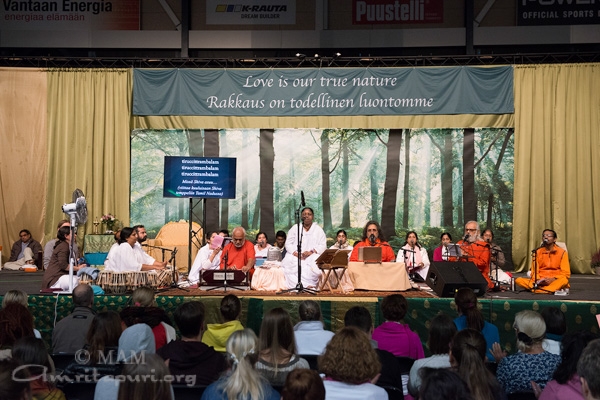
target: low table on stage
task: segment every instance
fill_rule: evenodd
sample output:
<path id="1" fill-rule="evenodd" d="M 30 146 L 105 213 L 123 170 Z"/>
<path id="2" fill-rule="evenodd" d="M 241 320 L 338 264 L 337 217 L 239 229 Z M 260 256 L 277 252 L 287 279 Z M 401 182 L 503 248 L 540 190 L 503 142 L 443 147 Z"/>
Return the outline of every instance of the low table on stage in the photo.
<path id="1" fill-rule="evenodd" d="M 115 242 L 113 234 L 103 234 L 99 235 L 91 234 L 87 234 L 84 238 L 84 256 L 88 265 L 103 265 L 110 249 Z"/>
<path id="2" fill-rule="evenodd" d="M 412 288 L 404 263 L 390 262 L 376 263 L 348 262 L 348 272 L 356 290 L 385 291 L 404 291 Z"/>

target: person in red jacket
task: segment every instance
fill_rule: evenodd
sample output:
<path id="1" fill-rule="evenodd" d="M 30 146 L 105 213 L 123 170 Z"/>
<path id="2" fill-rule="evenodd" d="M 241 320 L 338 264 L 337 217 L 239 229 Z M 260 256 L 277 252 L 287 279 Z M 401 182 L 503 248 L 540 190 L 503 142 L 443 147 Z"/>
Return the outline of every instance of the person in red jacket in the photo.
<path id="1" fill-rule="evenodd" d="M 349 261 L 359 261 L 358 257 L 359 253 L 358 249 L 361 247 L 382 247 L 382 262 L 393 262 L 396 257 L 392 248 L 385 239 L 381 226 L 375 221 L 372 220 L 367 222 L 363 230 L 362 241 L 354 244 L 354 247 Z"/>

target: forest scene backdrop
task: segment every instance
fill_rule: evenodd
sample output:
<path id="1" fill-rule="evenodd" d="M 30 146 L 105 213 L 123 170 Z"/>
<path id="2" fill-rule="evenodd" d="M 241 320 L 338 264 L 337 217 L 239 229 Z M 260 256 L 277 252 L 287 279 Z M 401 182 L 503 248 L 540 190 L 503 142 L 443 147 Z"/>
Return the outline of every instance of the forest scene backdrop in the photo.
<path id="1" fill-rule="evenodd" d="M 164 156 L 233 157 L 237 159 L 236 199 L 193 200 L 192 220 L 205 225 L 207 231 L 244 226 L 251 241 L 260 230 L 266 232 L 270 242 L 274 241 L 275 231 L 288 231 L 295 223 L 302 190 L 307 203 L 315 212 L 315 222 L 325 230 L 331 243 L 338 229 L 346 229 L 351 243 L 361 239 L 363 226 L 370 218 L 381 223 L 385 235 L 396 252 L 404 243 L 406 232 L 414 230 L 431 256 L 442 232 L 449 231 L 456 242 L 461 239 L 465 221 L 478 220 L 482 229 L 493 228 L 496 242 L 502 247 L 508 262 L 507 269 L 512 266 L 511 250 L 514 168 L 514 129 L 442 129 L 393 129 L 389 130 L 337 129 L 159 130 L 136 130 L 131 133 L 131 224 L 142 223 L 153 238 L 163 225 L 171 221 L 189 220 L 190 199 L 163 198 Z M 204 208 L 206 221 L 199 220 Z"/>

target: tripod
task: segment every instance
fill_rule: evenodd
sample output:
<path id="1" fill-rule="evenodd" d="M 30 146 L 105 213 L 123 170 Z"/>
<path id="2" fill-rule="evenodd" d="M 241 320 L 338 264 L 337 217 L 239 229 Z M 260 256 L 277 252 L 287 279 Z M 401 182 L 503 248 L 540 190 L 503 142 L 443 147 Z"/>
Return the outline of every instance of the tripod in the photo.
<path id="1" fill-rule="evenodd" d="M 300 214 L 301 208 L 305 206 L 304 201 L 304 196 L 302 192 L 302 200 L 300 205 L 295 213 L 297 224 L 297 236 L 298 240 L 297 249 L 298 280 L 297 284 L 294 288 L 290 289 L 283 290 L 275 293 L 280 294 L 293 292 L 297 292 L 297 294 L 303 293 L 307 293 L 315 295 L 318 293 L 314 290 L 310 289 L 303 286 L 301 278 L 302 272 L 302 250 L 303 228 L 301 223 Z"/>

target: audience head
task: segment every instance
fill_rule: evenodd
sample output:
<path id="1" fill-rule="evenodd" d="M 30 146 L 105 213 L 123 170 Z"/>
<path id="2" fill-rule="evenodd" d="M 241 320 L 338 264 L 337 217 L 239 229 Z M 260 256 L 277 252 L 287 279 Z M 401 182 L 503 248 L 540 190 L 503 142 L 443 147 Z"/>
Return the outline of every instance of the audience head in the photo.
<path id="1" fill-rule="evenodd" d="M 321 312 L 319 304 L 315 301 L 311 300 L 305 300 L 300 303 L 299 308 L 299 316 L 302 321 L 321 321 Z"/>
<path id="2" fill-rule="evenodd" d="M 567 330 L 566 318 L 563 312 L 557 307 L 553 306 L 543 308 L 540 313 L 543 318 L 546 325 L 546 334 L 550 334 L 557 335 L 561 336 L 565 334 Z"/>
<path id="3" fill-rule="evenodd" d="M 0 399 L 7 400 L 27 400 L 32 399 L 31 395 L 31 391 L 29 378 L 30 376 L 26 368 L 22 367 L 21 363 L 15 359 L 12 358 L 0 359 Z"/>
<path id="4" fill-rule="evenodd" d="M 118 400 L 147 400 L 151 399 L 162 400 L 173 400 L 171 389 L 171 379 L 165 379 L 170 373 L 168 368 L 163 359 L 159 356 L 155 354 L 147 354 L 142 363 L 130 363 L 125 365 L 122 372 L 122 376 L 137 377 L 145 377 L 145 379 L 124 379 L 119 383 Z"/>
<path id="5" fill-rule="evenodd" d="M 403 319 L 406 314 L 408 310 L 408 304 L 404 296 L 400 294 L 394 294 L 385 297 L 381 304 L 381 310 L 384 317 L 387 321 L 399 322 Z"/>
<path id="6" fill-rule="evenodd" d="M 232 399 L 260 399 L 264 398 L 264 387 L 265 379 L 253 368 L 258 359 L 258 339 L 255 334 L 251 329 L 245 329 L 236 331 L 231 334 L 226 343 L 226 351 L 229 362 L 231 366 L 231 374 L 221 380 L 220 385 L 226 395 L 225 398 Z"/>
<path id="7" fill-rule="evenodd" d="M 379 223 L 373 220 L 371 220 L 366 223 L 363 229 L 363 234 L 362 239 L 363 241 L 367 239 L 372 234 L 374 235 L 377 240 L 378 237 L 381 241 L 385 241 L 385 237 L 382 229 Z"/>
<path id="8" fill-rule="evenodd" d="M 341 382 L 352 384 L 360 384 L 371 381 L 381 370 L 381 365 L 379 358 L 368 337 L 365 333 L 354 327 L 345 327 L 333 336 L 327 345 L 323 355 L 318 359 L 319 371 L 323 373 L 328 377 Z"/>
<path id="9" fill-rule="evenodd" d="M 287 377 L 281 395 L 281 400 L 325 400 L 325 388 L 322 380 L 319 374 L 313 370 L 300 368 L 290 372 Z"/>
<path id="10" fill-rule="evenodd" d="M 432 319 L 429 330 L 428 347 L 433 355 L 440 354 L 449 354 L 450 344 L 454 336 L 457 332 L 456 326 L 451 318 L 444 314 L 438 314 Z"/>
<path id="11" fill-rule="evenodd" d="M 365 307 L 361 306 L 354 306 L 347 311 L 344 317 L 344 323 L 346 327 L 355 327 L 371 336 L 373 329 L 373 324 L 371 315 L 369 311 Z"/>
<path id="12" fill-rule="evenodd" d="M 270 310 L 265 314 L 261 325 L 259 338 L 260 344 L 260 352 L 269 354 L 273 358 L 283 354 L 291 355 L 296 353 L 296 346 L 294 332 L 292 322 L 288 312 L 283 309 L 278 307 Z"/>
<path id="13" fill-rule="evenodd" d="M 24 365 L 26 365 L 30 376 L 35 377 L 44 378 L 45 373 L 53 373 L 53 366 L 51 366 L 47 349 L 43 340 L 33 337 L 23 337 L 16 342 L 12 350 L 12 357 L 18 360 Z"/>
<path id="14" fill-rule="evenodd" d="M 23 337 L 33 336 L 33 317 L 28 308 L 18 303 L 9 303 L 0 310 L 0 348 L 11 348 L 17 340 Z"/>
<path id="15" fill-rule="evenodd" d="M 73 303 L 75 307 L 91 307 L 93 303 L 94 297 L 93 290 L 90 285 L 84 284 L 79 284 L 73 289 L 72 296 Z"/>
<path id="16" fill-rule="evenodd" d="M 597 339 L 590 341 L 582 353 L 577 365 L 577 374 L 579 375 L 582 385 L 582 390 L 585 400 L 593 400 L 600 399 L 600 374 L 597 373 L 600 369 L 600 339 Z"/>
<path id="17" fill-rule="evenodd" d="M 57 236 L 58 241 L 66 241 L 69 236 L 71 232 L 71 230 L 70 226 L 64 226 L 58 229 Z"/>
<path id="18" fill-rule="evenodd" d="M 580 331 L 564 335 L 562 339 L 561 346 L 561 361 L 560 363 L 554 372 L 553 377 L 559 384 L 566 384 L 573 376 L 577 371 L 577 363 L 583 351 L 590 341 L 600 338 L 597 334 L 592 333 L 588 331 Z"/>
<path id="19" fill-rule="evenodd" d="M 139 307 L 157 307 L 157 304 L 155 300 L 155 294 L 154 289 L 147 286 L 143 286 L 135 289 L 132 294 L 131 298 L 131 302 L 134 306 Z"/>
<path id="20" fill-rule="evenodd" d="M 481 331 L 484 326 L 484 318 L 477 306 L 477 297 L 472 289 L 467 287 L 458 289 L 455 295 L 455 303 L 460 314 L 464 315 L 466 317 L 467 327 L 476 330 Z"/>
<path id="21" fill-rule="evenodd" d="M 448 400 L 474 400 L 466 383 L 462 380 L 458 374 L 450 370 L 425 367 L 421 369 L 420 374 L 422 379 L 422 383 L 420 387 L 419 399 L 424 400 L 437 400 L 441 399 Z"/>
<path id="22" fill-rule="evenodd" d="M 4 308 L 7 304 L 12 303 L 17 303 L 22 305 L 28 308 L 28 295 L 25 291 L 18 289 L 13 289 L 6 292 L 3 298 L 2 303 L 2 308 Z"/>
<path id="23" fill-rule="evenodd" d="M 235 294 L 229 294 L 224 296 L 220 304 L 220 312 L 225 322 L 233 321 L 238 319 L 241 313 L 241 301 Z"/>
<path id="24" fill-rule="evenodd" d="M 117 361 L 130 362 L 130 361 L 138 358 L 138 355 L 142 355 L 141 360 L 147 354 L 154 354 L 156 349 L 154 335 L 152 330 L 146 323 L 137 323 L 125 329 L 120 336 L 118 343 L 118 357 Z"/>
<path id="25" fill-rule="evenodd" d="M 474 398 L 492 400 L 494 399 L 494 391 L 491 385 L 495 382 L 491 373 L 485 366 L 486 351 L 487 347 L 485 338 L 481 332 L 468 328 L 458 332 L 452 340 L 450 352 L 450 361 L 460 377 L 464 380 Z"/>
<path id="26" fill-rule="evenodd" d="M 541 315 L 537 312 L 530 310 L 524 310 L 515 314 L 515 320 L 513 326 L 517 333 L 517 348 L 521 351 L 528 351 L 533 345 L 541 344 L 545 336 L 546 325 Z"/>
<path id="27" fill-rule="evenodd" d="M 178 327 L 182 337 L 187 338 L 198 338 L 200 341 L 200 335 L 204 328 L 205 307 L 204 304 L 198 301 L 192 301 L 181 304 L 174 313 L 174 319 L 177 326 Z"/>
<path id="28" fill-rule="evenodd" d="M 91 364 L 95 364 L 103 360 L 100 358 L 109 357 L 107 352 L 111 348 L 117 348 L 122 331 L 121 320 L 119 315 L 116 311 L 108 310 L 110 311 L 101 312 L 95 315 L 90 325 L 86 335 L 86 341 L 88 348 L 90 358 L 89 360 Z"/>

